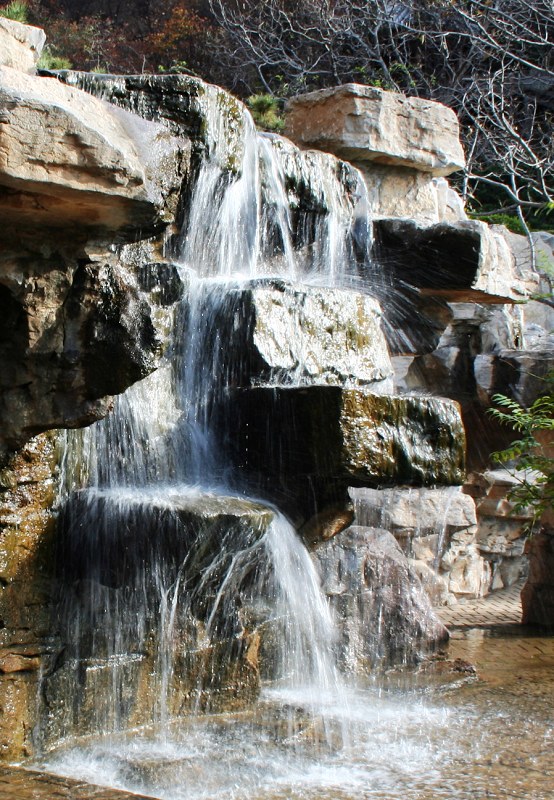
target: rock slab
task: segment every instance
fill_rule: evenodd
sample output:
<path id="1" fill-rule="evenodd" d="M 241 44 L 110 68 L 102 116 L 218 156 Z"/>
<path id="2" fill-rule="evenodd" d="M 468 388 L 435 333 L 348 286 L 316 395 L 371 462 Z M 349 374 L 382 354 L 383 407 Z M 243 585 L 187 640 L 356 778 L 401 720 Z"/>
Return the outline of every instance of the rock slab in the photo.
<path id="1" fill-rule="evenodd" d="M 320 90 L 293 98 L 287 107 L 286 133 L 297 145 L 325 150 L 354 163 L 365 161 L 388 165 L 408 167 L 437 176 L 444 176 L 464 167 L 465 159 L 459 139 L 459 127 L 455 112 L 441 104 L 357 84 L 348 84 L 336 88 Z"/>

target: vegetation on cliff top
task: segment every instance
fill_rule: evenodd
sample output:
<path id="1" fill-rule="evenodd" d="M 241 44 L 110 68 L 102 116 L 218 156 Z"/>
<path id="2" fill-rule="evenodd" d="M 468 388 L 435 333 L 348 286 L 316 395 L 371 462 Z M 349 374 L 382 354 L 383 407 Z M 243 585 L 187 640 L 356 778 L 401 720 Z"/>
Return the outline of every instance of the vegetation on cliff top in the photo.
<path id="1" fill-rule="evenodd" d="M 554 119 L 554 13 L 551 0 L 299 0 L 127 0 L 14 0 L 3 8 L 25 14 L 27 21 L 45 28 L 49 43 L 47 67 L 72 64 L 77 69 L 119 72 L 187 71 L 220 85 L 250 101 L 262 125 L 279 130 L 283 100 L 296 93 L 348 82 L 372 85 L 442 102 L 454 109 L 460 117 L 468 166 L 459 186 L 474 213 L 481 216 L 497 213 L 518 216 L 515 227 L 551 227 L 554 204 L 554 146 L 551 132 Z"/>

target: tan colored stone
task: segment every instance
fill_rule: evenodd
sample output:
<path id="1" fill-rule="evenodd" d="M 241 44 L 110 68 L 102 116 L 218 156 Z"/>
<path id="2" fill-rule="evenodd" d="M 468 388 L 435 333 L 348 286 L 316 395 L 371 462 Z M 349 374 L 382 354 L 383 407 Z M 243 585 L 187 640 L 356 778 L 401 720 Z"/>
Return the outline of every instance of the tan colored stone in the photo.
<path id="1" fill-rule="evenodd" d="M 369 211 L 372 219 L 401 217 L 414 219 L 423 224 L 431 225 L 443 222 L 454 222 L 467 218 L 461 198 L 450 188 L 445 178 L 433 176 L 426 172 L 400 167 L 382 165 L 372 162 L 363 162 L 358 165 L 367 187 Z"/>
<path id="2" fill-rule="evenodd" d="M 438 103 L 356 84 L 347 84 L 340 87 L 313 92 L 291 99 L 287 110 L 286 133 L 299 146 L 314 147 L 331 152 L 356 164 L 366 161 L 412 168 L 438 176 L 446 175 L 464 167 L 465 159 L 459 139 L 458 121 L 452 110 Z"/>
<path id="3" fill-rule="evenodd" d="M 45 43 L 46 37 L 42 29 L 2 17 L 0 17 L 0 66 L 4 66 L 27 73 L 35 73 L 36 65 Z"/>
<path id="4" fill-rule="evenodd" d="M 0 91 L 4 99 L 0 129 L 0 185 L 4 187 L 0 194 L 0 216 L 7 222 L 22 226 L 27 218 L 35 228 L 41 223 L 60 227 L 76 222 L 87 227 L 100 227 L 116 230 L 131 225 L 136 227 L 152 225 L 157 219 L 157 197 L 149 185 L 140 160 L 137 146 L 109 105 L 81 91 L 67 87 L 55 79 L 33 77 L 2 66 L 0 70 Z"/>

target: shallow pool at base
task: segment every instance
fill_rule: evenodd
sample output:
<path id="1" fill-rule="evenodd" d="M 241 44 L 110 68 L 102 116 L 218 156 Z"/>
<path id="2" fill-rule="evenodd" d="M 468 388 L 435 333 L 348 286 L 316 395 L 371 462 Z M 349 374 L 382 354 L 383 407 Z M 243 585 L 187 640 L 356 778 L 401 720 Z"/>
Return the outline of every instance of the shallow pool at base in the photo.
<path id="1" fill-rule="evenodd" d="M 430 800 L 523 799 L 551 800 L 554 795 L 554 638 L 486 635 L 482 630 L 453 635 L 446 661 L 430 664 L 413 673 L 399 671 L 372 685 L 315 698 L 302 690 L 287 692 L 274 687 L 267 690 L 255 710 L 238 714 L 217 715 L 181 720 L 162 732 L 136 732 L 84 743 L 49 755 L 41 767 L 64 775 L 171 800 L 316 800 Z M 478 674 L 451 670 L 455 658 L 474 663 Z"/>

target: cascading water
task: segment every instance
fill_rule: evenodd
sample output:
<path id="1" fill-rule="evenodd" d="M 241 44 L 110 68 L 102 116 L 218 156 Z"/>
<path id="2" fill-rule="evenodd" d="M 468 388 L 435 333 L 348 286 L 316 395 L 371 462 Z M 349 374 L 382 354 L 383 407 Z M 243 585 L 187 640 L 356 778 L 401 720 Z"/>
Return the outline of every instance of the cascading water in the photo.
<path id="1" fill-rule="evenodd" d="M 420 773 L 428 771 L 434 747 L 414 743 L 425 721 L 441 732 L 448 715 L 427 710 L 418 702 L 401 709 L 342 686 L 336 672 L 334 623 L 311 559 L 289 522 L 275 508 L 233 494 L 228 488 L 241 482 L 229 472 L 215 408 L 229 388 L 239 383 L 245 367 L 240 358 L 228 355 L 222 316 L 231 321 L 239 314 L 230 288 L 267 275 L 333 286 L 356 282 L 359 263 L 367 260 L 372 244 L 362 181 L 352 171 L 348 196 L 328 162 L 311 182 L 311 210 L 301 213 L 294 198 L 307 190 L 307 174 L 319 156 L 299 153 L 279 137 L 258 136 L 246 111 L 236 150 L 221 147 L 224 110 L 215 103 L 207 115 L 207 156 L 199 167 L 177 253 L 186 296 L 175 312 L 165 366 L 119 398 L 108 419 L 68 436 L 60 526 L 63 597 L 61 604 L 62 634 L 67 644 L 64 667 L 43 681 L 47 710 L 41 734 L 46 748 L 64 741 L 69 747 L 44 759 L 47 769 L 170 798 L 229 797 L 339 797 L 361 796 L 359 787 L 378 776 L 382 787 L 397 785 L 389 760 L 418 762 Z M 379 735 L 383 720 L 396 732 L 381 755 Z M 256 712 L 250 708 L 259 691 L 260 671 L 264 686 Z M 96 740 L 71 746 L 81 736 L 96 736 Z M 213 713 L 202 720 L 191 715 L 201 710 Z"/>

